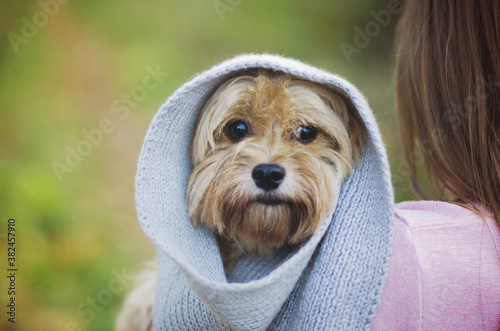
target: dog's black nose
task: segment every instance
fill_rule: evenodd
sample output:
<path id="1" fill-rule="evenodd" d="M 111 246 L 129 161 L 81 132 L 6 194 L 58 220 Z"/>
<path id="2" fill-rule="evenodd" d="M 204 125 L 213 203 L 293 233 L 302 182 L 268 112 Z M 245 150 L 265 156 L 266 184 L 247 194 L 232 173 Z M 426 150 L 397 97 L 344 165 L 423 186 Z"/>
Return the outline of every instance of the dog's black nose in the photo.
<path id="1" fill-rule="evenodd" d="M 260 164 L 253 169 L 252 173 L 252 177 L 255 183 L 258 187 L 263 189 L 267 191 L 271 191 L 279 187 L 284 178 L 286 173 L 284 168 L 276 164 Z"/>

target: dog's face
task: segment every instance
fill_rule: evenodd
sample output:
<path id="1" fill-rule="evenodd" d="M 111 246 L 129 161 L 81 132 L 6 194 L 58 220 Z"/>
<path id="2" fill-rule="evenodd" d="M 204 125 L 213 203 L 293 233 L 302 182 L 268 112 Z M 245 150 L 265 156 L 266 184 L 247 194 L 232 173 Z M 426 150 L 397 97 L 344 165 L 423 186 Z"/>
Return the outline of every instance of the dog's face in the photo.
<path id="1" fill-rule="evenodd" d="M 204 224 L 222 236 L 235 241 L 247 252 L 265 253 L 284 244 L 298 244 L 312 235 L 328 212 L 339 192 L 342 181 L 350 172 L 353 160 L 359 157 L 361 147 L 364 142 L 364 127 L 357 113 L 349 111 L 342 97 L 327 88 L 282 74 L 261 71 L 254 76 L 242 76 L 231 79 L 222 85 L 205 105 L 200 117 L 192 146 L 194 169 L 190 178 L 187 190 L 189 213 L 194 224 Z"/>

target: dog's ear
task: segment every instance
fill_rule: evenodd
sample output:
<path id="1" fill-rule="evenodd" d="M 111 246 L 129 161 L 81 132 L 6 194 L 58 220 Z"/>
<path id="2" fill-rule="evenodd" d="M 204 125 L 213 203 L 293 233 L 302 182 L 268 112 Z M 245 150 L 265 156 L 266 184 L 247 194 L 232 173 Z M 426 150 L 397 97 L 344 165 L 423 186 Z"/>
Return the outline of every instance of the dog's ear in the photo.
<path id="1" fill-rule="evenodd" d="M 354 162 L 359 162 L 361 159 L 363 147 L 367 144 L 367 130 L 365 125 L 352 101 L 339 92 L 329 89 L 329 98 L 322 98 L 324 102 L 328 104 L 329 107 L 338 112 L 342 119 L 343 118 L 346 125 L 347 125 L 348 131 L 352 146 L 352 157 Z"/>
<path id="2" fill-rule="evenodd" d="M 348 131 L 352 142 L 353 160 L 358 163 L 361 159 L 363 148 L 367 142 L 367 130 L 365 124 L 351 100 L 346 98 L 342 96 L 346 105 L 349 120 L 348 123 Z"/>

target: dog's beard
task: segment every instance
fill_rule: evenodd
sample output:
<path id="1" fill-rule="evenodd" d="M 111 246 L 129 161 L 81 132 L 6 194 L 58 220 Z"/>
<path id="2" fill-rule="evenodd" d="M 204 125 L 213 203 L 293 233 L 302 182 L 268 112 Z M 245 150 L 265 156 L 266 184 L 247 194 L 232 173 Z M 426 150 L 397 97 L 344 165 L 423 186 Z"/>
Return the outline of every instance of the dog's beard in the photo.
<path id="1" fill-rule="evenodd" d="M 347 170 L 345 161 L 332 149 L 326 149 L 318 155 L 313 155 L 290 148 L 279 151 L 267 162 L 277 163 L 284 167 L 287 173 L 285 180 L 278 189 L 266 192 L 256 187 L 251 177 L 253 167 L 266 157 L 266 152 L 259 149 L 259 144 L 244 143 L 237 148 L 229 146 L 217 151 L 207 158 L 194 169 L 188 185 L 188 199 L 190 216 L 195 225 L 204 224 L 229 240 L 234 241 L 247 253 L 264 254 L 285 244 L 298 244 L 312 235 L 328 212 L 339 191 L 341 181 Z"/>
<path id="2" fill-rule="evenodd" d="M 235 204 L 224 204 L 223 209 L 223 218 L 226 226 L 224 234 L 230 239 L 237 241 L 245 251 L 256 252 L 261 254 L 266 253 L 273 248 L 282 246 L 285 243 L 298 243 L 302 237 L 309 236 L 304 232 L 304 228 L 313 231 L 315 225 L 311 224 L 315 218 L 313 215 L 309 216 L 314 207 L 312 201 L 298 199 L 294 201 L 289 199 L 277 200 L 273 198 L 274 202 L 271 204 L 265 204 L 260 201 L 250 200 Z"/>

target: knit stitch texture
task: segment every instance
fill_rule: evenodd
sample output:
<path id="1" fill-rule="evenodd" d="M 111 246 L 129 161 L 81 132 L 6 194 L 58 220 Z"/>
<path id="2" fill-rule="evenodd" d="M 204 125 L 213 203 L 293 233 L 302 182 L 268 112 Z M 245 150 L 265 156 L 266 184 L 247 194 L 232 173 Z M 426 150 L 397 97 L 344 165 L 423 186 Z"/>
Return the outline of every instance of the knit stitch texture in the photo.
<path id="1" fill-rule="evenodd" d="M 138 217 L 143 230 L 157 248 L 159 271 L 154 309 L 154 324 L 157 330 L 337 330 L 370 329 L 381 300 L 390 260 L 392 229 L 393 193 L 385 148 L 375 119 L 363 95 L 345 79 L 295 60 L 272 55 L 240 55 L 199 74 L 179 88 L 164 104 L 153 119 L 141 151 L 136 179 L 136 198 Z M 368 142 L 361 161 L 352 174 L 343 184 L 338 200 L 313 236 L 300 247 L 285 247 L 268 256 L 257 258 L 244 258 L 238 261 L 230 275 L 226 277 L 214 235 L 204 227 L 193 227 L 187 214 L 186 193 L 187 182 L 192 168 L 190 145 L 198 115 L 204 104 L 221 83 L 249 68 L 266 68 L 276 70 L 327 86 L 342 94 L 354 104 L 368 129 Z"/>

